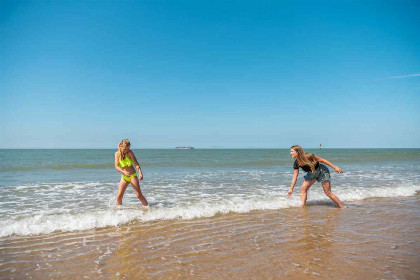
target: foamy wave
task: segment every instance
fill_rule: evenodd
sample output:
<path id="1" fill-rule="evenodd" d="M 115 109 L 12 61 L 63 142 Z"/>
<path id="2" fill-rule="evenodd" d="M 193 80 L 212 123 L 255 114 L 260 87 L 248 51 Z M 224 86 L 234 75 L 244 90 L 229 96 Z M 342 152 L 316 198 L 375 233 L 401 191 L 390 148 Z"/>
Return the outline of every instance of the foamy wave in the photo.
<path id="1" fill-rule="evenodd" d="M 122 225 L 137 220 L 144 222 L 160 220 L 183 219 L 190 219 L 207 217 L 211 217 L 217 214 L 225 214 L 230 212 L 245 213 L 255 210 L 270 210 L 300 206 L 299 193 L 296 192 L 293 199 L 287 199 L 284 193 L 279 192 L 251 198 L 235 197 L 231 197 L 227 199 L 222 199 L 217 202 L 202 201 L 189 205 L 177 205 L 173 207 L 164 207 L 158 206 L 152 207 L 146 211 L 140 207 L 126 207 L 118 208 L 112 207 L 108 209 L 85 213 L 75 214 L 67 214 L 45 215 L 41 214 L 21 219 L 0 221 L 0 237 L 15 235 L 30 235 L 47 234 L 56 231 L 74 231 Z M 350 188 L 334 190 L 334 193 L 339 196 L 342 201 L 355 201 L 370 198 L 393 197 L 402 197 L 413 196 L 420 190 L 420 186 L 411 185 L 409 186 L 401 186 L 393 188 L 374 187 L 368 188 Z M 329 199 L 323 194 L 321 190 L 317 190 L 310 193 L 308 202 L 315 201 L 329 201 Z"/>
<path id="2" fill-rule="evenodd" d="M 73 215 L 69 214 L 49 215 L 36 215 L 33 217 L 27 218 L 17 221 L 0 221 L 0 237 L 8 236 L 13 234 L 20 235 L 32 235 L 45 234 L 57 231 L 71 231 L 84 230 L 96 228 L 101 228 L 109 226 L 115 226 L 126 223 L 135 219 L 138 217 L 138 213 L 123 210 L 121 211 L 111 210 L 93 212 Z"/>

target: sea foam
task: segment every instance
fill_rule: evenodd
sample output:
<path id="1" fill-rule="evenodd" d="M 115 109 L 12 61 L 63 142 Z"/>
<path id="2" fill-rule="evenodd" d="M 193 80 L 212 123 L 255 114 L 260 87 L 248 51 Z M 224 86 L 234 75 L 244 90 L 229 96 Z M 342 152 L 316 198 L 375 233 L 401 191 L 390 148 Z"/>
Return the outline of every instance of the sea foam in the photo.
<path id="1" fill-rule="evenodd" d="M 295 192 L 293 199 L 288 199 L 283 190 L 276 193 L 268 192 L 264 195 L 249 197 L 231 195 L 211 200 L 204 198 L 193 203 L 186 204 L 176 203 L 166 206 L 157 203 L 148 209 L 136 206 L 115 207 L 110 203 L 108 209 L 86 211 L 82 213 L 67 213 L 53 214 L 46 212 L 12 218 L 0 217 L 0 237 L 15 235 L 23 236 L 45 234 L 60 231 L 66 232 L 118 226 L 137 221 L 144 222 L 163 220 L 204 218 L 231 212 L 238 213 L 246 213 L 255 210 L 272 210 L 300 206 L 299 192 Z M 413 196 L 420 190 L 420 186 L 411 185 L 393 187 L 375 187 L 365 188 L 359 187 L 338 189 L 333 191 L 344 202 L 362 200 L 370 198 L 399 197 Z M 330 201 L 319 189 L 310 193 L 308 197 L 308 202 L 315 202 Z"/>

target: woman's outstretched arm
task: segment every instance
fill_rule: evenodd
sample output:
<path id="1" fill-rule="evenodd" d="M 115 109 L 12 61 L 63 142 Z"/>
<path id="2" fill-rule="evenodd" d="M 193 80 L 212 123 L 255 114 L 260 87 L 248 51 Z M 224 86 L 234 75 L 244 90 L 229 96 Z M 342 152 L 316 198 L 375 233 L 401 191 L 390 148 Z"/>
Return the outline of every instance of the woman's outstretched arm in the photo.
<path id="1" fill-rule="evenodd" d="M 321 163 L 324 163 L 328 165 L 334 169 L 337 173 L 343 173 L 342 169 L 336 166 L 329 161 L 320 157 L 316 156 L 314 156 L 317 161 Z"/>
<path id="2" fill-rule="evenodd" d="M 298 176 L 299 172 L 299 169 L 294 169 L 294 171 L 291 185 L 289 189 L 288 194 L 289 198 L 293 197 L 292 196 L 293 190 L 295 186 Z"/>

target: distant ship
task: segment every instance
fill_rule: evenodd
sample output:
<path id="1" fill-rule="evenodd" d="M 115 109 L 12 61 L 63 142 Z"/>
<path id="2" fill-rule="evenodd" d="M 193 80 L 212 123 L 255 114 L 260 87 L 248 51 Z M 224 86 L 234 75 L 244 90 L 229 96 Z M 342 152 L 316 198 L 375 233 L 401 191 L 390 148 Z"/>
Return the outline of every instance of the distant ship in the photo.
<path id="1" fill-rule="evenodd" d="M 175 149 L 194 149 L 194 147 L 190 146 L 177 146 L 179 147 L 175 147 Z"/>

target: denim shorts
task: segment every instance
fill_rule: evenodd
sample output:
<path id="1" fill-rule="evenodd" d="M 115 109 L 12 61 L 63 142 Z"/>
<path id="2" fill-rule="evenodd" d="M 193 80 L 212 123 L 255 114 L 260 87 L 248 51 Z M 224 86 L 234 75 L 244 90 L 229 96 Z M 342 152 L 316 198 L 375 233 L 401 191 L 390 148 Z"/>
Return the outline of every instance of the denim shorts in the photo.
<path id="1" fill-rule="evenodd" d="M 308 171 L 304 177 L 305 182 L 306 181 L 311 181 L 315 179 L 319 182 L 323 182 L 330 181 L 330 174 L 329 170 L 325 165 L 321 164 L 320 163 L 318 168 L 317 168 L 315 173 L 309 172 Z"/>

